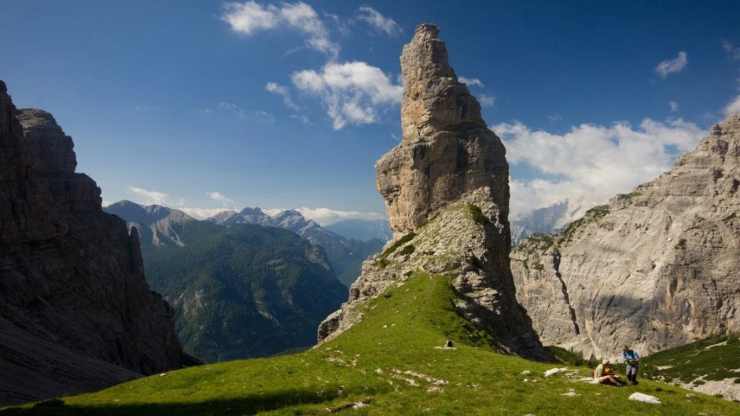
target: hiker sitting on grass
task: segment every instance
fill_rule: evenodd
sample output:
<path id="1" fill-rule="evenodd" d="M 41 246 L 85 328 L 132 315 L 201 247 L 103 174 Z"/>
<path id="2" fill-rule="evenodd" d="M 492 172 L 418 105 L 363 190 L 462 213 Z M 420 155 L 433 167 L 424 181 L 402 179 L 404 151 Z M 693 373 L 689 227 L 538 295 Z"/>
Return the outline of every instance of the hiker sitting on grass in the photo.
<path id="1" fill-rule="evenodd" d="M 593 374 L 596 381 L 600 384 L 619 386 L 623 385 L 619 378 L 613 370 L 610 365 L 609 360 L 604 359 L 595 369 Z"/>

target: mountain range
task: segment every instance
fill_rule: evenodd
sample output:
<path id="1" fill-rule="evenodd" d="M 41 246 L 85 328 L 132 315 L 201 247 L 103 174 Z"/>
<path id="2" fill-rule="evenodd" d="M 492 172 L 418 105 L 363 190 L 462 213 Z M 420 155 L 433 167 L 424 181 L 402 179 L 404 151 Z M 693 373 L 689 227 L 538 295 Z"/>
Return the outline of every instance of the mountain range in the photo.
<path id="1" fill-rule="evenodd" d="M 147 277 L 153 289 L 162 294 L 175 308 L 177 333 L 187 351 L 208 362 L 269 355 L 313 344 L 317 325 L 324 316 L 340 304 L 347 290 L 338 280 L 322 249 L 291 231 L 276 227 L 233 221 L 226 226 L 212 221 L 197 220 L 178 210 L 156 205 L 144 206 L 128 201 L 122 201 L 106 207 L 106 211 L 127 220 L 129 227 L 138 229 Z"/>
<path id="2" fill-rule="evenodd" d="M 390 232 L 385 221 L 346 220 L 333 225 L 333 229 L 352 235 L 375 235 L 367 240 L 348 238 L 327 228 L 321 226 L 313 220 L 307 220 L 298 210 L 287 210 L 281 211 L 271 216 L 258 207 L 251 208 L 247 207 L 239 212 L 233 211 L 222 212 L 206 220 L 220 225 L 231 226 L 237 224 L 252 224 L 282 228 L 293 232 L 314 244 L 323 248 L 340 281 L 348 286 L 359 276 L 362 262 L 371 255 L 379 251 L 384 245 L 388 238 L 382 239 L 377 237 L 390 237 Z"/>

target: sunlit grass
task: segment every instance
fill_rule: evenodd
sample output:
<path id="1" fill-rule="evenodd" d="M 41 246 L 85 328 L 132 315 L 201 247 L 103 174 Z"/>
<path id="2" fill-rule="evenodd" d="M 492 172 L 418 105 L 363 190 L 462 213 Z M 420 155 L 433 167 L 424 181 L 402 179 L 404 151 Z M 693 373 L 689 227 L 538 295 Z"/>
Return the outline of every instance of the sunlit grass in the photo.
<path id="1" fill-rule="evenodd" d="M 740 405 L 646 380 L 638 386 L 619 388 L 588 384 L 562 376 L 543 378 L 543 372 L 554 366 L 497 353 L 486 346 L 488 338 L 455 313 L 452 305 L 455 295 L 447 279 L 418 274 L 405 283 L 368 304 L 363 321 L 333 341 L 303 353 L 264 359 L 234 361 L 192 368 L 141 379 L 95 393 L 65 398 L 63 406 L 32 409 L 34 414 L 137 415 L 241 415 L 259 413 L 274 415 L 318 415 L 327 413 L 361 415 L 580 415 L 739 415 Z M 657 396 L 664 404 L 652 405 L 627 400 L 628 396 L 637 391 Z M 455 340 L 456 349 L 439 349 L 448 338 Z M 587 377 L 589 369 L 573 369 Z M 563 396 L 572 388 L 577 396 Z M 13 413 L 28 414 L 29 410 L 14 410 Z M 355 410 L 352 403 L 362 403 Z"/>

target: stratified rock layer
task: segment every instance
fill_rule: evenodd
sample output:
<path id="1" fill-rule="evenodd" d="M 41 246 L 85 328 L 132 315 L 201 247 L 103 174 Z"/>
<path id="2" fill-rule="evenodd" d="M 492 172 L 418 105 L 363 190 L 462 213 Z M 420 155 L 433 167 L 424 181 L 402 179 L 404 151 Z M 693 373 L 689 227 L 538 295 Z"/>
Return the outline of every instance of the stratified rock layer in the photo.
<path id="1" fill-rule="evenodd" d="M 522 307 L 516 302 L 509 263 L 510 237 L 508 218 L 508 168 L 502 143 L 486 126 L 480 115 L 480 106 L 464 85 L 458 82 L 447 61 L 447 52 L 435 26 L 420 25 L 413 39 L 405 48 L 401 59 L 405 89 L 402 111 L 403 141 L 377 162 L 378 191 L 383 195 L 396 239 L 388 243 L 384 251 L 364 262 L 361 276 L 351 285 L 349 300 L 321 324 L 318 335 L 320 341 L 332 339 L 362 319 L 363 309 L 368 300 L 403 282 L 415 271 L 427 272 L 433 278 L 450 277 L 459 298 L 454 306 L 460 314 L 490 335 L 496 347 L 503 351 L 534 358 L 546 358 L 545 354 Z"/>
<path id="2" fill-rule="evenodd" d="M 71 138 L 66 136 L 50 114 L 40 110 L 15 110 L 4 83 L 0 80 L 0 403 L 13 403 L 100 388 L 139 376 L 181 366 L 187 361 L 175 336 L 172 310 L 159 296 L 150 291 L 145 281 L 137 236 L 129 235 L 125 222 L 101 211 L 100 190 L 91 178 L 75 172 L 76 161 Z"/>
<path id="3" fill-rule="evenodd" d="M 599 357 L 616 357 L 624 345 L 631 345 L 643 355 L 717 334 L 740 332 L 740 154 L 740 114 L 735 114 L 719 125 L 691 152 L 683 156 L 672 170 L 650 182 L 639 186 L 630 194 L 617 196 L 606 205 L 594 208 L 582 219 L 571 224 L 557 236 L 539 236 L 527 239 L 512 252 L 512 266 L 519 301 L 525 306 L 543 343 L 559 345 Z"/>
<path id="4" fill-rule="evenodd" d="M 449 65 L 446 47 L 438 37 L 438 28 L 425 24 L 418 27 L 412 41 L 404 47 L 401 62 L 404 84 L 404 94 L 401 113 L 403 138 L 401 143 L 380 159 L 376 164 L 377 187 L 385 201 L 391 227 L 397 234 L 411 231 L 423 224 L 440 209 L 469 192 L 482 187 L 489 187 L 501 217 L 498 222 L 508 227 L 508 167 L 505 157 L 505 150 L 500 140 L 486 125 L 480 114 L 480 106 L 464 84 L 459 82 L 453 70 Z"/>

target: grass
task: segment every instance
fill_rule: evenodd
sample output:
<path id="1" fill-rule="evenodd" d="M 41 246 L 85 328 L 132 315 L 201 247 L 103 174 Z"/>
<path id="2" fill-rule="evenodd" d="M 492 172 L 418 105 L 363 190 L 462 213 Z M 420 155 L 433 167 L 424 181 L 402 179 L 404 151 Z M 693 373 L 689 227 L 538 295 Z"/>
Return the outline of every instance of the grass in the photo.
<path id="1" fill-rule="evenodd" d="M 160 415 L 316 415 L 335 414 L 358 415 L 547 415 L 737 415 L 740 410 L 737 404 L 696 393 L 688 397 L 683 389 L 647 380 L 636 387 L 618 388 L 580 383 L 560 376 L 544 378 L 542 372 L 556 365 L 529 361 L 496 352 L 489 347 L 489 336 L 458 315 L 454 309 L 455 294 L 448 279 L 417 273 L 405 283 L 368 303 L 363 321 L 332 341 L 308 352 L 264 359 L 234 361 L 195 367 L 140 379 L 98 392 L 64 398 L 64 404 L 33 409 L 31 405 L 7 411 L 1 415 Z M 658 396 L 664 404 L 652 405 L 627 400 L 628 395 L 637 391 Z M 456 349 L 440 349 L 448 338 L 455 342 Z M 577 397 L 562 396 L 570 389 L 576 389 Z M 363 402 L 365 407 L 353 409 L 352 403 Z M 589 369 L 577 368 L 585 377 Z"/>
<path id="2" fill-rule="evenodd" d="M 734 372 L 733 369 L 740 369 L 740 340 L 736 334 L 732 336 L 718 336 L 656 353 L 647 357 L 641 361 L 642 366 L 641 370 L 644 376 L 656 379 L 664 379 L 668 381 L 677 380 L 687 383 L 705 375 L 704 380 L 721 380 L 729 378 L 736 378 L 736 383 L 740 383 L 740 372 Z"/>
<path id="3" fill-rule="evenodd" d="M 609 205 L 599 205 L 587 210 L 583 217 L 568 224 L 560 234 L 565 241 L 569 241 L 576 231 L 578 229 L 582 226 L 601 219 L 609 213 Z"/>
<path id="4" fill-rule="evenodd" d="M 473 204 L 466 204 L 465 207 L 466 211 L 466 215 L 471 219 L 477 224 L 481 225 L 485 225 L 490 222 L 487 217 L 483 214 L 481 208 Z"/>
<path id="5" fill-rule="evenodd" d="M 397 240 L 389 247 L 385 250 L 376 258 L 375 262 L 383 268 L 387 266 L 389 262 L 387 258 L 393 253 L 400 247 L 409 242 L 413 240 L 416 236 L 415 232 L 410 232 Z M 412 254 L 414 250 L 413 245 L 409 253 L 409 249 L 405 247 L 402 254 L 407 255 Z"/>
<path id="6" fill-rule="evenodd" d="M 584 358 L 582 353 L 568 350 L 555 346 L 547 346 L 546 348 L 560 363 L 572 366 L 585 366 L 591 368 L 595 368 L 598 362 L 594 357 L 588 360 Z"/>

